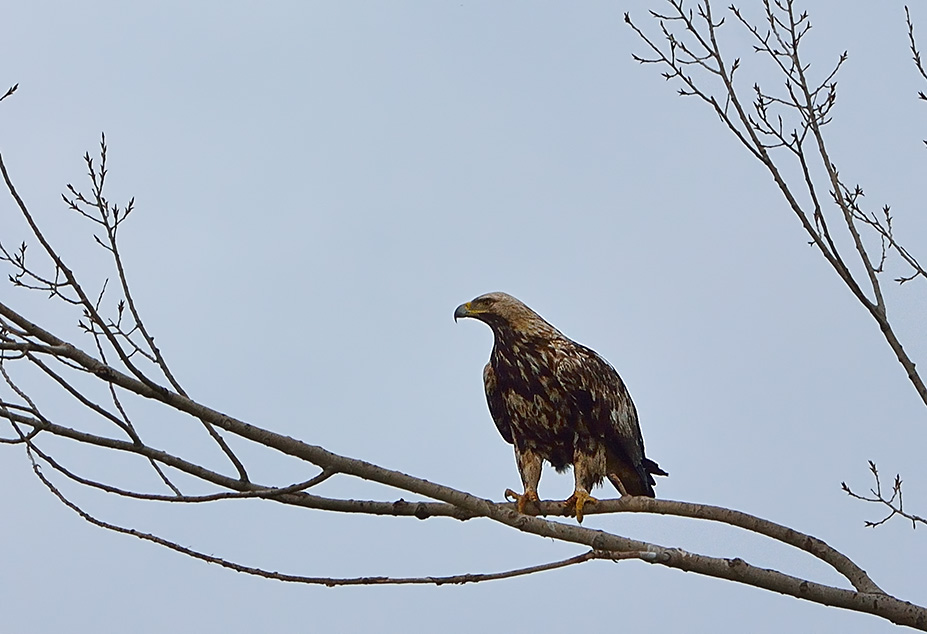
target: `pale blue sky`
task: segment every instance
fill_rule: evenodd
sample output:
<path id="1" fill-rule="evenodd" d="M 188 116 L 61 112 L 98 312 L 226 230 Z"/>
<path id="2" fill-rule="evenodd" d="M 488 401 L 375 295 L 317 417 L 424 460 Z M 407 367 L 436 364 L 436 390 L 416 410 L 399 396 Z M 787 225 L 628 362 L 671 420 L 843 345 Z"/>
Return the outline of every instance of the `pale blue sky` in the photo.
<path id="1" fill-rule="evenodd" d="M 452 322 L 454 307 L 480 293 L 502 289 L 524 300 L 569 336 L 597 350 L 621 372 L 637 404 L 649 454 L 672 474 L 658 485 L 658 496 L 735 507 L 813 534 L 848 554 L 889 592 L 924 605 L 924 537 L 900 521 L 873 531 L 861 525 L 878 515 L 840 493 L 840 480 L 868 488 L 867 459 L 906 477 L 906 500 L 922 513 L 927 505 L 924 409 L 873 324 L 812 248 L 762 168 L 724 132 L 715 116 L 629 56 L 643 50 L 621 20 L 626 10 L 644 25 L 650 2 L 463 2 L 18 3 L 5 8 L 0 53 L 0 88 L 20 82 L 20 92 L 0 106 L 0 149 L 24 197 L 79 273 L 102 281 L 103 256 L 59 201 L 65 184 L 86 182 L 81 157 L 107 132 L 112 199 L 136 197 L 137 211 L 124 228 L 123 247 L 138 302 L 175 372 L 194 398 L 263 427 L 494 499 L 518 483 L 513 456 L 488 417 L 480 382 L 492 335 L 480 324 Z M 311 631 L 499 631 L 616 628 L 631 631 L 890 631 L 884 621 L 637 562 L 594 563 L 520 579 L 463 587 L 309 588 L 247 577 L 90 526 L 52 498 L 32 474 L 20 448 L 0 447 L 1 630 L 13 632 Z M 251 502 L 184 508 L 126 502 L 64 487 L 96 514 L 247 564 L 304 575 L 430 575 L 498 571 L 582 552 L 485 522 L 339 516 Z M 863 184 L 872 205 L 893 204 L 896 230 L 915 251 L 927 242 L 921 179 L 927 118 L 907 48 L 901 7 L 814 6 L 807 50 L 817 72 L 849 48 L 831 133 L 832 153 L 846 180 Z M 617 533 L 839 583 L 837 576 L 798 553 L 738 531 L 680 519 L 618 515 L 586 520 Z M 140 403 L 132 406 L 150 441 L 223 466 L 193 424 Z M 923 288 L 916 283 L 888 292 L 900 334 L 915 359 L 927 356 Z M 0 297 L 79 344 L 76 318 L 56 304 L 1 286 Z M 88 472 L 155 488 L 150 472 L 100 454 L 61 449 L 59 455 Z M 255 476 L 283 484 L 312 475 L 293 463 L 250 452 Z M 337 478 L 318 489 L 332 495 L 395 499 L 399 493 Z M 733 27 L 727 42 L 744 56 L 743 89 L 767 75 Z M 15 244 L 25 236 L 8 199 L 1 199 L 2 241 Z M 543 498 L 568 497 L 573 479 L 547 471 L 540 483 Z M 49 392 L 46 407 L 74 425 L 86 418 Z"/>

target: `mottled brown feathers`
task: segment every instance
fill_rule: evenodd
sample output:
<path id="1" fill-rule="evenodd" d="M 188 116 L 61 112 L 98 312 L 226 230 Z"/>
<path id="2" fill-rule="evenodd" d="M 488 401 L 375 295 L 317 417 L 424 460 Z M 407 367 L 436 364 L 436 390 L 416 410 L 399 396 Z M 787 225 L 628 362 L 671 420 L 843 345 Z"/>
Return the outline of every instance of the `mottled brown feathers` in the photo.
<path id="1" fill-rule="evenodd" d="M 483 295 L 458 307 L 454 318 L 473 318 L 485 322 L 494 332 L 494 344 L 490 359 L 484 370 L 484 385 L 491 415 L 503 438 L 514 445 L 517 463 L 525 488 L 525 496 L 519 496 L 519 508 L 523 509 L 526 499 L 536 501 L 541 462 L 547 460 L 559 471 L 573 465 L 576 482 L 576 512 L 581 519 L 582 504 L 591 489 L 606 477 L 619 489 L 633 495 L 654 496 L 654 475 L 667 475 L 655 462 L 646 458 L 636 410 L 624 383 L 613 367 L 592 350 L 569 339 L 523 303 L 508 294 L 497 292 Z"/>

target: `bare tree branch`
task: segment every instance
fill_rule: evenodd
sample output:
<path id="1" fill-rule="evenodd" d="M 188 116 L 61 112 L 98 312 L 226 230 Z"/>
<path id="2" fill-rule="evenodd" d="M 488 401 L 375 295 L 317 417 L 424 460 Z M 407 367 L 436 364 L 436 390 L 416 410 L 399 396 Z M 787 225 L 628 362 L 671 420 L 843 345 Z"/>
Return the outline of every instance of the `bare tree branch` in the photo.
<path id="1" fill-rule="evenodd" d="M 624 559 L 639 558 L 645 560 L 653 559 L 653 553 L 646 552 L 634 553 L 617 553 L 593 550 L 564 560 L 496 573 L 471 573 L 449 576 L 403 577 L 370 576 L 349 578 L 315 577 L 288 574 L 240 564 L 227 559 L 206 554 L 155 535 L 105 522 L 93 516 L 68 499 L 45 477 L 37 463 L 32 460 L 33 470 L 42 483 L 65 505 L 86 521 L 101 528 L 152 542 L 195 559 L 219 565 L 238 572 L 280 581 L 332 587 L 352 585 L 439 585 L 473 583 L 498 580 L 543 572 L 581 563 L 594 559 L 605 559 L 616 561 Z"/>
<path id="2" fill-rule="evenodd" d="M 658 500 L 640 500 L 616 501 L 616 505 L 626 505 L 627 510 L 658 512 L 710 519 L 748 528 L 798 546 L 834 565 L 865 592 L 853 592 L 816 584 L 777 572 L 759 569 L 739 560 L 721 560 L 629 539 L 603 532 L 518 514 L 510 505 L 498 505 L 450 488 L 364 462 L 330 453 L 322 449 L 254 427 L 195 403 L 174 393 L 155 394 L 144 384 L 109 367 L 97 367 L 98 362 L 17 315 L 0 303 L 0 314 L 26 332 L 38 336 L 57 349 L 67 350 L 67 356 L 88 370 L 119 386 L 147 397 L 172 403 L 176 408 L 210 420 L 223 429 L 329 469 L 396 487 L 435 499 L 526 532 L 585 545 L 597 550 L 657 553 L 653 562 L 756 585 L 819 602 L 868 611 L 876 608 L 856 595 L 874 595 L 885 597 L 861 570 L 817 540 L 755 518 L 727 510 Z M 231 487 L 243 487 L 240 481 L 205 472 L 201 468 L 148 448 L 142 449 L 129 442 L 97 438 L 36 419 L 28 422 L 33 426 L 121 449 L 158 457 L 160 461 L 207 477 Z M 289 498 L 301 500 L 300 505 L 317 502 L 302 493 L 290 493 L 271 498 L 288 503 Z M 896 616 L 909 609 L 907 604 L 888 601 L 877 605 L 890 606 Z M 345 508 L 362 507 L 351 501 L 341 501 Z M 17 415 L 14 422 L 25 424 L 24 417 Z M 607 502 L 602 501 L 602 511 L 608 511 Z M 394 505 L 391 514 L 403 507 Z M 815 590 L 806 597 L 807 588 Z M 3 412 L 9 420 L 14 418 Z M 415 507 L 404 506 L 407 511 Z"/>
<path id="3" fill-rule="evenodd" d="M 634 56 L 638 62 L 660 64 L 668 68 L 663 77 L 682 82 L 681 95 L 695 95 L 708 104 L 751 155 L 764 165 L 795 215 L 818 250 L 877 324 L 923 403 L 927 406 L 927 388 L 890 323 L 879 277 L 889 251 L 895 252 L 912 271 L 895 279 L 900 283 L 927 276 L 915 257 L 894 238 L 887 205 L 880 214 L 865 212 L 860 206 L 862 188 L 846 186 L 830 156 L 823 129 L 829 123 L 836 100 L 836 75 L 847 59 L 847 52 L 842 53 L 830 71 L 821 79 L 814 82 L 808 77 L 808 65 L 800 56 L 801 43 L 812 27 L 807 12 L 797 13 L 794 0 L 764 0 L 765 28 L 752 24 L 735 5 L 729 8 L 737 21 L 754 38 L 754 51 L 771 62 L 785 80 L 785 94 L 773 95 L 754 83 L 753 114 L 749 114 L 734 82 L 734 74 L 741 66 L 739 57 L 728 67 L 717 36 L 725 21 L 714 19 L 710 0 L 697 1 L 694 14 L 684 0 L 667 0 L 670 10 L 666 15 L 653 12 L 664 41 L 660 44 L 625 15 L 626 22 L 655 56 L 648 58 Z M 831 232 L 827 209 L 822 204 L 817 190 L 827 188 L 845 234 L 851 243 L 853 254 L 845 254 Z M 803 193 L 784 177 L 790 155 L 802 172 L 804 193 L 810 201 L 810 210 L 800 201 Z M 873 230 L 880 242 L 880 254 L 874 259 L 864 241 L 861 229 Z M 917 65 L 919 60 L 909 16 L 909 36 Z M 855 265 L 864 271 L 861 278 L 852 272 Z M 818 185 L 816 173 L 824 173 L 823 183 Z M 777 150 L 787 150 L 786 159 L 781 158 Z M 702 71 L 701 76 L 689 69 Z"/>
<path id="4" fill-rule="evenodd" d="M 617 500 L 599 500 L 586 507 L 586 515 L 629 512 L 679 516 L 735 526 L 797 548 L 826 563 L 846 580 L 847 588 L 828 585 L 747 563 L 744 559 L 712 557 L 558 520 L 568 513 L 562 502 L 542 501 L 535 505 L 538 516 L 518 512 L 515 504 L 493 502 L 465 491 L 351 457 L 251 424 L 198 402 L 181 387 L 143 320 L 131 288 L 118 241 L 119 229 L 136 208 L 133 198 L 122 208 L 106 199 L 107 145 L 102 136 L 98 161 L 85 154 L 90 186 L 88 194 L 69 184 L 63 198 L 69 209 L 92 224 L 94 240 L 111 258 L 114 284 L 81 281 L 48 240 L 14 186 L 1 156 L 0 172 L 19 213 L 42 248 L 38 267 L 24 242 L 17 250 L 0 245 L 0 261 L 10 266 L 13 287 L 47 293 L 64 308 L 79 307 L 79 336 L 94 343 L 82 348 L 28 318 L 5 300 L 0 304 L 0 421 L 11 427 L 0 443 L 24 447 L 36 476 L 55 497 L 89 523 L 240 572 L 282 581 L 322 585 L 443 584 L 474 583 L 528 575 L 601 559 L 633 559 L 770 590 L 812 602 L 876 615 L 895 623 L 927 631 L 927 609 L 886 594 L 858 564 L 820 539 L 740 511 L 701 504 L 627 496 Z M 652 12 L 660 33 L 654 37 L 624 17 L 648 49 L 650 57 L 634 57 L 641 63 L 662 65 L 665 79 L 680 82 L 679 94 L 707 105 L 749 153 L 766 167 L 812 243 L 875 321 L 926 405 L 927 390 L 892 329 L 880 281 L 890 256 L 906 267 L 900 283 L 927 276 L 915 257 L 896 240 L 888 205 L 874 212 L 865 207 L 862 187 L 844 181 L 829 155 L 824 133 L 836 102 L 836 76 L 848 57 L 845 52 L 816 80 L 799 52 L 811 26 L 807 13 L 796 12 L 794 0 L 764 0 L 764 23 L 758 27 L 732 6 L 734 27 L 745 29 L 759 58 L 767 60 L 786 83 L 774 93 L 757 85 L 740 89 L 744 65 L 721 50 L 719 34 L 726 21 L 714 14 L 709 0 L 698 1 L 693 11 L 684 0 L 669 0 L 666 14 Z M 370 576 L 346 578 L 295 575 L 250 566 L 194 549 L 161 536 L 102 520 L 62 492 L 58 479 L 137 501 L 196 504 L 252 499 L 333 512 L 427 518 L 484 519 L 521 532 L 577 545 L 585 551 L 567 559 L 501 572 L 409 577 Z M 166 414 L 186 414 L 193 425 L 203 425 L 228 460 L 226 473 L 189 458 L 189 448 L 169 451 L 148 444 L 144 419 L 132 420 L 133 404 L 142 400 L 160 405 Z M 96 479 L 49 449 L 50 441 L 127 456 L 154 470 L 171 492 L 149 492 L 118 477 Z M 302 481 L 275 485 L 251 481 L 245 464 L 225 441 L 229 434 L 245 444 L 291 458 L 307 469 Z M 36 369 L 41 381 L 64 394 L 79 412 L 105 425 L 102 432 L 40 410 L 43 403 L 12 368 Z M 331 478 L 360 478 L 420 499 L 337 499 L 308 491 Z M 849 496 L 887 508 L 886 518 L 866 525 L 877 526 L 898 515 L 917 525 L 927 521 L 904 510 L 900 478 L 896 476 L 891 495 L 883 494 L 876 465 L 870 463 L 875 482 L 871 498 L 842 485 Z M 925 79 L 910 17 L 906 12 L 909 38 L 916 66 Z M 191 482 L 200 487 L 195 495 L 183 493 L 173 480 Z M 786 178 L 788 168 L 801 175 L 794 184 Z M 107 312 L 115 294 L 115 314 Z"/>
<path id="5" fill-rule="evenodd" d="M 927 82 L 927 71 L 925 71 L 914 34 L 914 25 L 910 15 L 910 11 L 908 5 L 904 6 L 908 37 L 913 60 L 917 70 L 922 78 Z M 920 99 L 927 100 L 927 95 L 920 91 L 919 95 Z"/>
<path id="6" fill-rule="evenodd" d="M 927 519 L 905 511 L 902 492 L 902 482 L 900 475 L 896 474 L 892 486 L 892 492 L 890 497 L 886 498 L 882 491 L 880 475 L 874 462 L 869 461 L 869 466 L 875 482 L 874 487 L 870 489 L 871 497 L 858 494 L 851 489 L 845 482 L 841 482 L 842 489 L 852 498 L 871 503 L 875 503 L 888 508 L 888 514 L 879 521 L 866 521 L 865 525 L 872 528 L 882 525 L 894 517 L 899 516 L 909 520 L 914 528 L 919 524 L 927 524 Z"/>

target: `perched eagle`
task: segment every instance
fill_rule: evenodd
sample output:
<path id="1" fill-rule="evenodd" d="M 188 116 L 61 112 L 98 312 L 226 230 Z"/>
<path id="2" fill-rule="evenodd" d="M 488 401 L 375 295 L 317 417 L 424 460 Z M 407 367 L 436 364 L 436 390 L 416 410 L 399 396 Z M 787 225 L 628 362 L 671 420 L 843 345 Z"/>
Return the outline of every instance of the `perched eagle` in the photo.
<path id="1" fill-rule="evenodd" d="M 461 305 L 455 311 L 454 318 L 474 318 L 486 323 L 494 333 L 494 345 L 483 375 L 489 410 L 502 437 L 514 447 L 517 465 L 524 487 L 522 496 L 507 489 L 506 496 L 516 498 L 518 511 L 524 513 L 526 502 L 538 502 L 537 489 L 544 459 L 560 472 L 573 465 L 575 480 L 575 492 L 565 503 L 581 523 L 584 504 L 595 501 L 589 492 L 607 476 L 621 494 L 655 496 L 653 475 L 669 475 L 646 456 L 636 410 L 626 387 L 615 369 L 594 351 L 569 339 L 522 302 L 506 293 L 495 292 L 483 295 Z"/>

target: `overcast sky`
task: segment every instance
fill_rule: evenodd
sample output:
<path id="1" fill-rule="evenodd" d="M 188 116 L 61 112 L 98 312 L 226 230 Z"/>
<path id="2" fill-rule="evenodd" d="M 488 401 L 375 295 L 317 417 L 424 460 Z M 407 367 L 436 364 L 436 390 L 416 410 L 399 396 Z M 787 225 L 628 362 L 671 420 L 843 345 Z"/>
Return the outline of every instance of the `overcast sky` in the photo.
<path id="1" fill-rule="evenodd" d="M 675 86 L 630 58 L 644 49 L 621 20 L 625 10 L 655 33 L 645 14 L 659 2 L 468 2 L 304 2 L 12 3 L 4 8 L 0 88 L 20 82 L 18 94 L 0 104 L 0 149 L 21 193 L 78 273 L 97 289 L 106 273 L 88 229 L 59 200 L 65 184 L 86 185 L 81 156 L 107 135 L 112 200 L 137 200 L 122 243 L 137 302 L 179 379 L 196 400 L 276 432 L 497 500 L 519 483 L 513 455 L 489 418 L 480 383 L 492 336 L 483 324 L 451 319 L 456 305 L 486 291 L 505 290 L 529 304 L 567 335 L 597 350 L 621 372 L 638 407 L 648 454 L 672 474 L 657 487 L 657 496 L 737 508 L 818 536 L 853 558 L 888 592 L 924 605 L 925 536 L 899 520 L 873 531 L 862 526 L 878 512 L 846 497 L 839 482 L 866 490 L 870 458 L 889 476 L 901 471 L 912 511 L 927 512 L 924 408 L 874 325 L 813 248 L 767 176 L 702 104 L 675 96 Z M 564 631 L 890 631 L 885 621 L 638 562 L 599 562 L 518 579 L 460 587 L 306 587 L 248 577 L 89 525 L 55 500 L 33 476 L 21 447 L 0 447 L 0 629 L 11 632 L 310 631 Z M 498 571 L 566 557 L 584 550 L 522 534 L 486 521 L 339 516 L 251 501 L 185 508 L 127 501 L 63 486 L 95 514 L 243 563 L 302 575 L 434 575 Z M 927 247 L 922 189 L 927 118 L 907 46 L 902 8 L 892 3 L 812 3 L 814 28 L 806 41 L 813 72 L 824 73 L 841 52 L 849 50 L 830 136 L 832 156 L 848 182 L 861 182 L 872 206 L 892 204 L 896 232 L 917 255 Z M 794 550 L 730 528 L 671 517 L 589 516 L 586 525 L 657 543 L 728 557 L 839 585 L 837 574 Z M 153 443 L 222 465 L 194 423 L 137 402 L 131 409 Z M 923 283 L 889 290 L 890 313 L 911 356 L 927 358 Z M 3 285 L 0 298 L 80 345 L 76 312 Z M 75 452 L 49 441 L 74 468 L 158 490 L 150 473 L 99 452 Z M 781 86 L 750 52 L 748 38 L 731 23 L 724 45 L 744 59 L 739 85 L 746 93 L 757 78 Z M 256 477 L 284 485 L 315 473 L 270 454 L 248 453 Z M 318 487 L 322 494 L 394 500 L 400 493 L 341 478 Z M 0 241 L 14 245 L 26 237 L 9 199 L 0 200 Z M 94 426 L 50 390 L 36 395 L 67 424 Z M 550 500 L 569 496 L 573 477 L 546 470 L 539 491 Z M 919 22 L 927 45 L 927 11 L 914 12 Z"/>

